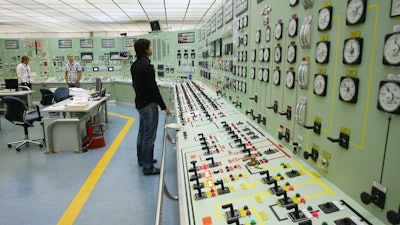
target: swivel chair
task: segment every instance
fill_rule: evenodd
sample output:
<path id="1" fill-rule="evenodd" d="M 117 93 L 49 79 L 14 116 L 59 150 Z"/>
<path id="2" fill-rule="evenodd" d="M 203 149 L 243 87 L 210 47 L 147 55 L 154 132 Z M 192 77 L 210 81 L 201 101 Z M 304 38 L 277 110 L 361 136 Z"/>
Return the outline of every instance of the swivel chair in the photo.
<path id="1" fill-rule="evenodd" d="M 33 139 L 29 139 L 28 127 L 34 127 L 33 123 L 36 121 L 41 121 L 41 117 L 39 109 L 39 106 L 34 106 L 37 113 L 28 113 L 29 108 L 26 105 L 21 99 L 11 96 L 4 96 L 3 101 L 7 106 L 5 111 L 4 116 L 7 120 L 16 125 L 23 126 L 24 128 L 25 138 L 22 140 L 8 143 L 7 145 L 10 149 L 13 144 L 18 144 L 15 149 L 20 152 L 20 147 L 26 144 L 31 143 L 36 144 L 40 147 L 44 147 L 42 143 L 35 140 L 43 140 L 43 138 Z"/>
<path id="2" fill-rule="evenodd" d="M 54 95 L 52 91 L 47 88 L 40 88 L 41 96 L 40 104 L 45 107 L 53 104 L 54 99 Z"/>
<path id="3" fill-rule="evenodd" d="M 54 100 L 56 103 L 64 100 L 69 98 L 70 97 L 69 94 L 69 88 L 67 87 L 59 87 L 55 90 L 54 95 Z"/>

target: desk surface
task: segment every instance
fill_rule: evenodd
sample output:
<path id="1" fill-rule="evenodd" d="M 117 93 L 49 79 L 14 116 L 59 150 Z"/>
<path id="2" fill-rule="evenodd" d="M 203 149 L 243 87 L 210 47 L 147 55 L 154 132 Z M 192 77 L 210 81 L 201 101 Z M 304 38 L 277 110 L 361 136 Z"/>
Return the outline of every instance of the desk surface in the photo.
<path id="1" fill-rule="evenodd" d="M 31 91 L 10 91 L 6 89 L 2 89 L 1 91 L 0 89 L 0 96 L 20 96 L 30 94 L 34 92 L 35 91 L 29 90 Z"/>
<path id="2" fill-rule="evenodd" d="M 52 105 L 45 108 L 41 109 L 42 112 L 87 112 L 91 110 L 95 107 L 101 104 L 106 101 L 108 97 L 106 96 L 107 97 L 103 97 L 98 100 L 89 99 L 86 104 L 82 104 L 81 108 L 78 102 L 74 101 L 73 98 L 70 98 Z"/>
<path id="3" fill-rule="evenodd" d="M 95 92 L 91 90 L 87 90 L 82 88 L 76 88 L 72 87 L 74 88 L 69 88 L 69 95 L 71 96 L 75 96 L 90 97 L 91 94 L 95 93 Z M 57 88 L 50 88 L 49 90 L 53 92 L 54 93 Z"/>

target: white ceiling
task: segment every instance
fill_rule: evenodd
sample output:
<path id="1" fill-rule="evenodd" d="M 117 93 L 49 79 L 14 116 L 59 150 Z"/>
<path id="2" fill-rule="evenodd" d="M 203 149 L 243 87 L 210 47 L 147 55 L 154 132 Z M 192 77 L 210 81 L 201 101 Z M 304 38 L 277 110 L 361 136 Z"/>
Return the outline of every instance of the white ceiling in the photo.
<path id="1" fill-rule="evenodd" d="M 159 20 L 162 31 L 169 31 L 186 30 L 200 28 L 204 20 L 208 18 L 221 4 L 222 0 L 0 0 L 0 37 L 2 34 L 21 33 L 43 33 L 88 32 L 115 32 L 128 33 L 128 35 L 134 35 L 145 34 L 151 31 L 149 21 L 155 20 Z"/>

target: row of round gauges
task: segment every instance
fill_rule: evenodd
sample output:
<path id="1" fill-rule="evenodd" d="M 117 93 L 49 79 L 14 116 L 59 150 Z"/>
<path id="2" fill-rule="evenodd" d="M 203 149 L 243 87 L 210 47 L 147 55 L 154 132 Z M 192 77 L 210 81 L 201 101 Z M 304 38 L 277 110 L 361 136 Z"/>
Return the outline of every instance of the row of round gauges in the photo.
<path id="1" fill-rule="evenodd" d="M 246 77 L 247 75 L 247 67 L 245 66 L 233 66 L 232 69 L 232 74 L 236 75 L 237 76 Z"/>
<path id="2" fill-rule="evenodd" d="M 248 17 L 249 16 L 245 15 L 240 18 L 238 18 L 236 25 L 236 29 L 238 30 L 244 28 L 248 26 Z"/>
<path id="3" fill-rule="evenodd" d="M 234 81 L 235 89 L 244 93 L 246 93 L 247 89 L 246 91 L 246 83 L 245 81 L 235 80 Z"/>

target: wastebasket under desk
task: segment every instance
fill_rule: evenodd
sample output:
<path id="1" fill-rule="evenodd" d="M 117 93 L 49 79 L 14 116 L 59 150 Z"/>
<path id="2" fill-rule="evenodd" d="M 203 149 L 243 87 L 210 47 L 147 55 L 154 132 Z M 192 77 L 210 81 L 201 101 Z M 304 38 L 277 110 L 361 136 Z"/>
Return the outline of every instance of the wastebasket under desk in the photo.
<path id="1" fill-rule="evenodd" d="M 72 151 L 76 153 L 80 153 L 84 151 L 82 145 L 87 135 L 86 127 L 86 123 L 90 120 L 90 113 L 81 113 L 76 115 L 76 117 L 70 118 L 61 118 L 57 116 L 47 116 L 42 119 L 44 128 L 46 145 L 46 153 L 55 153 L 61 151 Z"/>

